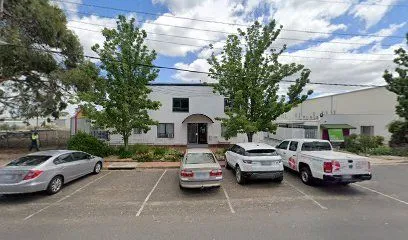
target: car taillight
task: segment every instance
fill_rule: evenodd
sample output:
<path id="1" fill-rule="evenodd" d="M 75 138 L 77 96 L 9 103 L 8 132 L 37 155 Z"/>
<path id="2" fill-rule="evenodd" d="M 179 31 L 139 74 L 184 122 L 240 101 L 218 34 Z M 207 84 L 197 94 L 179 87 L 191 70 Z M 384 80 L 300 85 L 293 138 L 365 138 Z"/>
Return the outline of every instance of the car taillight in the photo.
<path id="1" fill-rule="evenodd" d="M 215 170 L 211 170 L 210 172 L 210 176 L 217 177 L 218 176 L 222 176 L 222 170 L 221 169 L 217 169 Z"/>
<path id="2" fill-rule="evenodd" d="M 194 172 L 190 170 L 182 170 L 180 173 L 181 176 L 184 177 L 192 177 L 194 176 Z"/>
<path id="3" fill-rule="evenodd" d="M 24 178 L 23 180 L 28 180 L 36 178 L 42 174 L 44 172 L 40 170 L 30 170 Z"/>
<path id="4" fill-rule="evenodd" d="M 333 162 L 324 162 L 323 164 L 323 168 L 325 173 L 332 173 L 333 168 L 332 163 Z"/>

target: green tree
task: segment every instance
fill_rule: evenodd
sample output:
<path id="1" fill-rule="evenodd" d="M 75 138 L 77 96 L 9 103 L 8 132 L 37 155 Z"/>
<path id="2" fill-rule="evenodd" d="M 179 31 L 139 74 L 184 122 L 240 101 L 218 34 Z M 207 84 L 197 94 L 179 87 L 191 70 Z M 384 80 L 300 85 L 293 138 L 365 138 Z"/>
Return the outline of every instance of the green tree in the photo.
<path id="1" fill-rule="evenodd" d="M 7 0 L 4 4 L 5 13 L 1 19 L 0 38 L 0 114 L 5 110 L 9 111 L 13 117 L 26 118 L 53 116 L 57 118 L 60 112 L 66 108 L 68 98 L 66 97 L 72 90 L 68 82 L 61 81 L 61 75 L 83 63 L 83 50 L 76 35 L 66 27 L 67 22 L 66 17 L 62 10 L 52 4 L 47 0 Z M 54 50 L 62 53 L 57 54 L 50 51 Z"/>
<path id="2" fill-rule="evenodd" d="M 383 77 L 388 84 L 387 87 L 388 90 L 395 93 L 397 96 L 398 105 L 396 107 L 396 114 L 403 119 L 400 121 L 396 121 L 392 122 L 389 126 L 389 130 L 392 134 L 390 144 L 396 146 L 404 145 L 408 146 L 408 55 L 407 50 L 402 47 L 394 51 L 397 56 L 394 60 L 394 62 L 397 66 L 395 69 L 395 74 L 387 70 L 385 70 Z M 408 44 L 408 32 L 406 36 L 407 40 L 407 46 Z"/>
<path id="3" fill-rule="evenodd" d="M 257 22 L 244 31 L 238 28 L 238 34 L 229 35 L 219 57 L 213 52 L 208 61 L 211 67 L 209 76 L 218 82 L 214 85 L 214 90 L 229 99 L 231 103 L 230 108 L 225 113 L 227 118 L 218 118 L 226 128 L 225 136 L 228 138 L 235 136 L 239 133 L 246 133 L 248 140 L 250 143 L 254 134 L 260 131 L 275 132 L 276 126 L 272 121 L 298 104 L 307 99 L 308 95 L 313 94 L 310 89 L 306 94 L 302 94 L 305 86 L 309 81 L 310 69 L 305 69 L 303 65 L 294 63 L 284 64 L 279 62 L 278 57 L 285 51 L 286 46 L 279 50 L 271 46 L 280 33 L 282 26 L 277 29 L 275 21 L 271 21 L 268 25 L 264 26 Z M 280 82 L 289 76 L 297 76 L 297 78 L 288 89 L 287 96 L 279 96 L 278 93 Z"/>
<path id="4" fill-rule="evenodd" d="M 157 54 L 154 50 L 150 51 L 144 43 L 146 36 L 146 32 L 134 26 L 135 19 L 132 19 L 128 22 L 124 16 L 119 16 L 116 29 L 105 29 L 101 32 L 106 39 L 102 47 L 97 44 L 91 48 L 100 56 L 101 64 L 101 69 L 106 72 L 106 78 L 99 78 L 90 91 L 80 94 L 80 99 L 86 103 L 84 105 L 86 114 L 92 119 L 94 119 L 97 125 L 107 128 L 112 128 L 114 133 L 118 133 L 122 135 L 124 141 L 125 149 L 127 149 L 129 136 L 134 128 L 142 129 L 145 133 L 149 130 L 151 125 L 157 124 L 157 122 L 151 119 L 148 114 L 148 110 L 157 110 L 160 106 L 160 102 L 149 100 L 148 95 L 152 90 L 146 85 L 158 77 L 158 70 L 150 67 L 155 59 Z"/>

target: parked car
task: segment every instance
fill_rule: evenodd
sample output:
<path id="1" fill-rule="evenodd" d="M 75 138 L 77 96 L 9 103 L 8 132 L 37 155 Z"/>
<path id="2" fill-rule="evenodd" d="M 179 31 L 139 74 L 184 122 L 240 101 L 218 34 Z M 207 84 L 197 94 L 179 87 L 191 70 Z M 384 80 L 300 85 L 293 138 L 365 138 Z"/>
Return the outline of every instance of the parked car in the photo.
<path id="1" fill-rule="evenodd" d="M 54 150 L 50 151 L 43 151 L 30 154 L 15 160 L 0 168 L 0 194 L 8 194 L 25 193 L 41 191 L 46 191 L 50 194 L 54 194 L 60 191 L 64 184 L 90 173 L 98 174 L 102 170 L 103 159 L 84 152 L 64 150 Z"/>
<path id="2" fill-rule="evenodd" d="M 283 167 L 282 163 L 281 158 L 277 153 L 275 148 L 269 145 L 262 143 L 239 143 L 232 146 L 226 153 L 226 169 L 235 169 L 236 181 L 240 184 L 245 183 L 246 179 L 251 177 L 262 178 L 267 178 L 276 180 L 277 182 L 281 182 L 283 179 Z"/>
<path id="3" fill-rule="evenodd" d="M 208 149 L 196 148 L 191 149 L 187 149 L 187 150 L 181 162 L 179 174 L 179 182 L 180 188 L 192 188 L 215 187 L 219 187 L 223 179 L 222 174 L 222 170 L 220 165 L 216 159 L 213 153 Z"/>
<path id="4" fill-rule="evenodd" d="M 332 146 L 329 141 L 316 139 L 289 139 L 283 141 L 276 147 L 278 152 L 282 157 L 284 166 L 300 173 L 300 177 L 303 183 L 310 185 L 314 183 L 314 180 L 318 179 L 329 182 L 340 183 L 346 185 L 353 182 L 368 180 L 372 179 L 370 164 L 367 158 L 356 155 L 333 151 Z"/>

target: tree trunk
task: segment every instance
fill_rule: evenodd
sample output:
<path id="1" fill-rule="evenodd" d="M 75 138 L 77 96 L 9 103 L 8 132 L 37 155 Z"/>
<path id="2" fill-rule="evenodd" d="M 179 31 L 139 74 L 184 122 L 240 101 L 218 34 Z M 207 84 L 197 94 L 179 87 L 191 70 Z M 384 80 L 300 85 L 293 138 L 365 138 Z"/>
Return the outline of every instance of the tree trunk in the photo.
<path id="1" fill-rule="evenodd" d="M 127 152 L 128 148 L 128 144 L 129 136 L 128 134 L 123 134 L 124 146 L 124 147 Z"/>
<path id="2" fill-rule="evenodd" d="M 252 133 L 247 133 L 248 142 L 252 142 L 254 133 L 250 132 Z"/>

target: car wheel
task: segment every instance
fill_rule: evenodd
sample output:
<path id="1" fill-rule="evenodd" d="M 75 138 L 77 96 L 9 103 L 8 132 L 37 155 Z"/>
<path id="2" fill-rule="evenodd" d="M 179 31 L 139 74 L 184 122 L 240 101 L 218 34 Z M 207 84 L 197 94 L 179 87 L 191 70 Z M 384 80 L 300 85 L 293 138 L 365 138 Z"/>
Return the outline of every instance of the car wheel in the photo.
<path id="1" fill-rule="evenodd" d="M 49 183 L 46 192 L 51 195 L 54 194 L 58 193 L 61 189 L 63 185 L 63 178 L 60 176 L 55 176 L 55 177 L 51 179 L 50 183 Z"/>
<path id="2" fill-rule="evenodd" d="M 280 183 L 283 181 L 283 176 L 281 176 L 272 180 L 275 182 Z"/>
<path id="3" fill-rule="evenodd" d="M 94 168 L 93 174 L 94 173 L 95 174 L 99 174 L 102 168 L 102 163 L 101 162 L 97 162 Z"/>
<path id="4" fill-rule="evenodd" d="M 227 160 L 225 160 L 225 169 L 230 170 L 231 169 L 230 165 L 229 165 Z"/>
<path id="5" fill-rule="evenodd" d="M 310 167 L 302 167 L 300 171 L 300 177 L 303 183 L 305 183 L 307 185 L 313 185 L 313 177 L 311 172 L 309 168 Z"/>
<path id="6" fill-rule="evenodd" d="M 244 184 L 245 182 L 245 177 L 244 177 L 240 168 L 239 165 L 237 165 L 235 171 L 236 180 L 238 184 Z"/>

